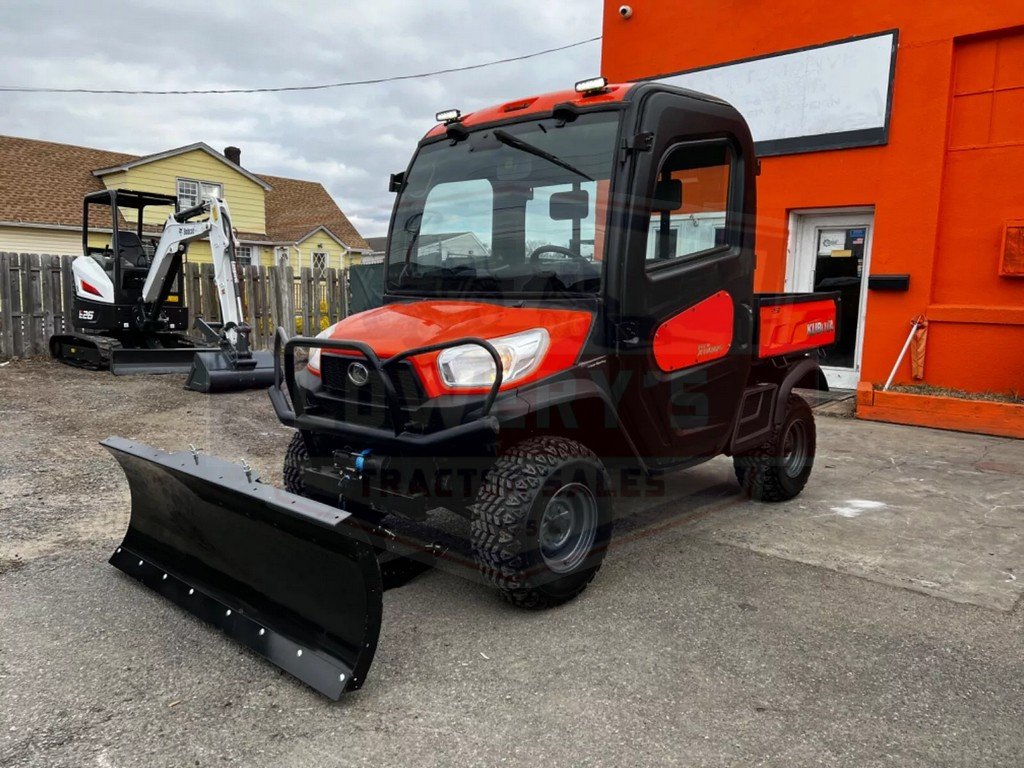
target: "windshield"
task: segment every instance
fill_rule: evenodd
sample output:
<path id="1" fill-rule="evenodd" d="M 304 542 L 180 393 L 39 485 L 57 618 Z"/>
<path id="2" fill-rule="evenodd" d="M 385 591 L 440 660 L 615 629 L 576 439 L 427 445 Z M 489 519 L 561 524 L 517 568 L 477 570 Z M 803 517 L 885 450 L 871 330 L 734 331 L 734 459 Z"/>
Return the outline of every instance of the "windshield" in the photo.
<path id="1" fill-rule="evenodd" d="M 619 113 L 603 112 L 579 116 L 571 122 L 550 118 L 476 131 L 459 142 L 441 141 L 422 147 L 407 175 L 394 221 L 387 269 L 388 289 L 468 294 L 481 293 L 558 295 L 596 292 L 600 289 L 604 223 Z"/>

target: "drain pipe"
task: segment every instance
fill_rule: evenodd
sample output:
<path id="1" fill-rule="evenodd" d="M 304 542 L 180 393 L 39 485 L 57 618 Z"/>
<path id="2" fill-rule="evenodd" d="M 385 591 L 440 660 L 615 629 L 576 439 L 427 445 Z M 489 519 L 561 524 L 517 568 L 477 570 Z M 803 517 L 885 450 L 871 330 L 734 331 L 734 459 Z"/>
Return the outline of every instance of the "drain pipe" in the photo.
<path id="1" fill-rule="evenodd" d="M 915 333 L 924 321 L 923 315 L 918 315 L 912 321 L 912 325 L 911 329 L 899 355 L 883 388 L 883 391 L 888 391 L 895 377 L 898 370 L 904 359 L 909 348 Z"/>

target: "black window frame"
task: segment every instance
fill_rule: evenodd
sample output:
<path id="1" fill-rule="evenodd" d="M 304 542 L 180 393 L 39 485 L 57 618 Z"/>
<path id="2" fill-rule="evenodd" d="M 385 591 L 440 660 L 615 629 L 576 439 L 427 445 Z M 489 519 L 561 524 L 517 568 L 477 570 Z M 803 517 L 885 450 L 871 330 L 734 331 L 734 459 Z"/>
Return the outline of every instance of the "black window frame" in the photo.
<path id="1" fill-rule="evenodd" d="M 656 219 L 648 212 L 644 237 L 643 258 L 644 272 L 649 276 L 713 256 L 729 252 L 738 245 L 738 220 L 742 219 L 743 204 L 742 185 L 736 183 L 738 178 L 742 178 L 742 160 L 733 140 L 725 136 L 678 141 L 670 144 L 662 154 L 648 189 L 646 200 L 653 200 L 655 188 L 668 160 L 677 150 L 696 147 L 724 147 L 727 158 L 728 176 L 726 196 L 726 215 L 724 227 L 725 233 L 724 242 L 709 248 L 664 259 L 647 259 L 646 255 L 651 235 L 651 222 Z"/>

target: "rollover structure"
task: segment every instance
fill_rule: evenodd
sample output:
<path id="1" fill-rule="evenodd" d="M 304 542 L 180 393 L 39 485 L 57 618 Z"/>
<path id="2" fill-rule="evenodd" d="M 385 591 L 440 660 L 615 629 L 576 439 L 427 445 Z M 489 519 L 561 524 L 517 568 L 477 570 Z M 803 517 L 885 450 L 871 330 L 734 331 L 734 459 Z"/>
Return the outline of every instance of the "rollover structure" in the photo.
<path id="1" fill-rule="evenodd" d="M 287 491 L 263 486 L 250 469 L 190 452 L 170 454 L 115 438 L 105 443 L 123 465 L 132 489 L 132 524 L 112 562 L 333 698 L 364 683 L 382 616 L 382 592 L 428 563 L 490 584 L 512 603 L 529 608 L 557 606 L 581 594 L 600 568 L 612 535 L 615 497 L 630 480 L 682 469 L 721 454 L 732 455 L 740 488 L 756 501 L 781 501 L 798 495 L 811 473 L 815 449 L 813 413 L 794 389 L 819 385 L 817 350 L 835 341 L 837 298 L 831 294 L 756 294 L 753 289 L 756 160 L 746 123 L 731 106 L 712 97 L 657 84 L 609 85 L 597 79 L 570 91 L 515 101 L 463 117 L 453 110 L 421 142 L 408 169 L 391 180 L 397 197 L 388 241 L 385 306 L 347 318 L 315 338 L 278 335 L 271 400 L 280 421 L 296 430 L 282 467 Z M 440 234 L 463 230 L 473 234 L 462 252 L 439 250 Z"/>

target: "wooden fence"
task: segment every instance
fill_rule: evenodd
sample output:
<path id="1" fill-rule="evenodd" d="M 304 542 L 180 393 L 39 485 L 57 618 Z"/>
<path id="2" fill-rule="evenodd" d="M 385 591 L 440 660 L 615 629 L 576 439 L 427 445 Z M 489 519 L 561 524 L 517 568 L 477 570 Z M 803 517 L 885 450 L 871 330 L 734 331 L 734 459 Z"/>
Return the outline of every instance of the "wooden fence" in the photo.
<path id="1" fill-rule="evenodd" d="M 0 254 L 0 358 L 48 355 L 48 338 L 53 334 L 72 330 L 71 316 L 74 288 L 70 256 L 5 253 Z M 255 349 L 272 348 L 275 329 L 280 325 L 290 334 L 314 334 L 346 316 L 351 305 L 349 278 L 346 270 L 330 269 L 315 276 L 309 268 L 302 268 L 297 276 L 291 267 L 253 266 L 239 267 L 239 280 L 245 320 L 253 328 L 251 342 Z M 210 321 L 220 321 L 220 314 L 212 264 L 184 264 L 182 279 L 186 303 L 192 317 L 201 316 Z"/>

